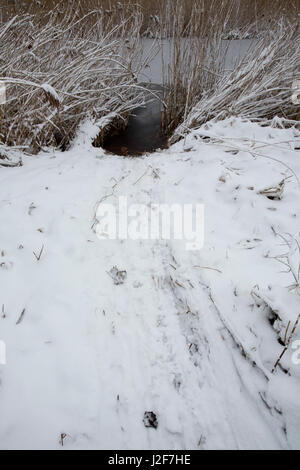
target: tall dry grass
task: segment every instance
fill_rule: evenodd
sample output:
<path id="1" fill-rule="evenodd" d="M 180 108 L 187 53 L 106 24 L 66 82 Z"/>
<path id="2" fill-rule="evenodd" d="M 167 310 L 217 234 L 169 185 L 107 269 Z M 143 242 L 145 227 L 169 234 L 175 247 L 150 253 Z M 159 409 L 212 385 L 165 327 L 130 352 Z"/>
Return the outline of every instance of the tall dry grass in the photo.
<path id="1" fill-rule="evenodd" d="M 0 25 L 0 79 L 7 84 L 7 103 L 1 106 L 0 127 L 0 142 L 14 146 L 25 145 L 35 152 L 45 145 L 59 145 L 65 148 L 72 139 L 80 122 L 88 117 L 98 120 L 105 116 L 109 115 L 122 121 L 132 110 L 143 102 L 144 98 L 143 90 L 137 85 L 137 74 L 141 65 L 139 59 L 140 38 L 139 33 L 142 21 L 141 12 L 137 8 L 133 13 L 119 9 L 119 21 L 117 27 L 112 22 L 109 14 L 101 10 L 91 11 L 84 16 L 79 15 L 74 6 L 76 2 L 70 2 L 67 9 L 61 4 L 41 19 L 38 15 L 24 15 L 16 17 L 9 22 Z M 53 88 L 59 97 L 54 97 Z"/>
<path id="2" fill-rule="evenodd" d="M 159 37 L 168 37 L 167 48 L 162 47 L 163 76 L 164 88 L 164 101 L 166 105 L 163 112 L 163 129 L 169 136 L 182 120 L 185 120 L 190 111 L 207 91 L 214 88 L 224 70 L 226 54 L 226 48 L 222 40 L 224 32 L 227 28 L 233 11 L 234 2 L 230 0 L 224 0 L 220 6 L 219 0 L 212 0 L 208 3 L 204 0 L 200 0 L 192 5 L 188 22 L 186 18 L 186 13 L 182 2 L 175 0 L 166 0 L 161 17 L 165 18 L 159 26 Z"/>
<path id="3" fill-rule="evenodd" d="M 243 29 L 247 28 L 251 25 L 254 31 L 264 31 L 275 18 L 279 18 L 283 16 L 290 21 L 295 19 L 300 12 L 300 0 L 233 0 L 233 7 L 228 25 L 228 31 L 235 29 Z M 115 14 L 115 9 L 117 5 L 125 6 L 133 11 L 138 3 L 142 10 L 143 16 L 142 30 L 145 32 L 153 23 L 153 17 L 159 16 L 161 20 L 166 20 L 167 16 L 161 14 L 167 0 L 76 0 L 75 5 L 76 11 L 82 16 L 92 9 L 97 9 L 102 8 L 110 12 L 114 20 L 114 24 L 118 24 L 118 14 Z M 25 13 L 43 15 L 54 9 L 57 4 L 57 0 L 19 0 L 2 0 L 0 6 L 0 21 L 5 21 L 15 15 Z M 186 24 L 189 22 L 192 8 L 199 3 L 198 0 L 180 0 L 184 13 L 184 19 Z M 218 12 L 222 9 L 223 0 L 218 0 L 215 5 Z M 205 0 L 204 5 L 205 10 L 210 9 L 211 0 Z M 70 2 L 65 0 L 64 6 L 66 9 Z"/>
<path id="4" fill-rule="evenodd" d="M 94 121 L 123 124 L 131 111 L 142 103 L 145 97 L 144 91 L 137 83 L 137 75 L 149 58 L 142 60 L 140 43 L 142 35 L 151 35 L 162 50 L 164 89 L 163 131 L 170 135 L 175 131 L 171 141 L 178 139 L 190 129 L 199 126 L 208 119 L 235 114 L 257 119 L 268 119 L 277 114 L 294 118 L 299 111 L 290 101 L 292 79 L 299 78 L 299 30 L 297 23 L 300 8 L 300 0 L 283 1 L 275 0 L 271 3 L 266 0 L 155 0 L 140 0 L 141 6 L 134 0 L 88 0 L 84 2 L 73 0 L 58 3 L 53 0 L 42 2 L 24 0 L 20 7 L 20 2 L 4 0 L 0 10 L 5 22 L 0 23 L 0 78 L 4 79 L 8 88 L 8 100 L 5 106 L 0 106 L 0 143 L 13 146 L 26 146 L 35 152 L 45 145 L 67 146 L 74 136 L 80 122 L 90 116 Z M 223 39 L 234 29 L 238 28 L 241 34 L 261 32 L 266 25 L 264 36 L 230 74 L 224 71 L 226 52 Z M 164 38 L 168 38 L 169 44 L 167 54 L 163 46 Z M 99 144 L 104 134 L 100 134 Z"/>
<path id="5" fill-rule="evenodd" d="M 170 142 L 175 142 L 193 129 L 197 128 L 207 121 L 213 119 L 223 119 L 230 116 L 238 116 L 266 123 L 277 116 L 289 121 L 296 123 L 300 115 L 300 106 L 292 101 L 293 82 L 300 79 L 300 28 L 298 23 L 282 23 L 273 28 L 262 38 L 258 41 L 253 42 L 246 55 L 231 72 L 221 74 L 219 78 L 207 92 L 202 95 L 195 106 L 191 107 L 189 112 L 182 121 L 173 134 Z"/>

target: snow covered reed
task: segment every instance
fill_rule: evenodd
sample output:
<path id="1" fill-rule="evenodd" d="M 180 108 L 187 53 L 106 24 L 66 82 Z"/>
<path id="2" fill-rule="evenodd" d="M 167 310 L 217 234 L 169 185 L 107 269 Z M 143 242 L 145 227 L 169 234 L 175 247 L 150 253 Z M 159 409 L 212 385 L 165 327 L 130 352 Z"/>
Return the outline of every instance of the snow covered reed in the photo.
<path id="1" fill-rule="evenodd" d="M 158 41 L 168 37 L 170 45 L 168 58 L 163 51 L 164 96 L 163 129 L 169 136 L 176 131 L 170 142 L 175 141 L 191 129 L 199 126 L 209 119 L 237 115 L 255 119 L 271 119 L 277 115 L 297 121 L 300 108 L 291 101 L 291 86 L 299 76 L 299 29 L 281 7 L 280 0 L 275 1 L 274 18 L 282 15 L 275 33 L 272 22 L 264 38 L 256 41 L 244 59 L 230 72 L 225 72 L 226 47 L 223 40 L 236 24 L 241 30 L 242 23 L 237 23 L 246 4 L 235 0 L 199 0 L 195 2 L 184 0 L 168 0 L 150 5 L 146 0 L 142 0 L 141 7 L 130 0 L 115 2 L 96 0 L 82 4 L 72 0 L 58 4 L 43 15 L 35 14 L 17 15 L 0 25 L 0 53 L 1 69 L 0 78 L 6 87 L 6 103 L 0 106 L 0 142 L 10 146 L 25 146 L 36 153 L 44 146 L 53 144 L 65 149 L 74 137 L 79 123 L 90 117 L 101 126 L 96 144 L 102 144 L 104 135 L 103 122 L 108 129 L 112 119 L 118 127 L 125 125 L 128 114 L 145 100 L 144 88 L 137 85 L 137 77 L 148 59 L 142 60 L 140 37 L 151 22 L 149 31 Z M 249 22 L 242 31 L 251 31 L 253 17 L 258 31 L 258 18 L 263 15 L 263 3 L 254 2 L 255 14 L 249 12 Z M 149 14 L 156 7 L 157 16 Z"/>
<path id="2" fill-rule="evenodd" d="M 136 75 L 142 65 L 139 61 L 139 33 L 142 20 L 142 16 L 138 8 L 132 13 L 122 10 L 119 16 L 119 22 L 117 26 L 111 23 L 110 17 L 102 10 L 92 11 L 79 18 L 70 1 L 70 7 L 65 6 L 63 14 L 58 7 L 42 18 L 32 15 L 16 16 L 8 22 L 0 24 L 0 41 L 1 79 L 6 85 L 6 103 L 0 107 L 0 141 L 11 146 L 26 145 L 32 152 L 37 152 L 45 145 L 58 145 L 65 148 L 74 136 L 79 123 L 88 117 L 98 120 L 111 113 L 122 122 L 131 110 L 140 105 L 144 98 L 142 89 L 137 86 Z"/>
<path id="3" fill-rule="evenodd" d="M 219 0 L 212 0 L 208 3 L 204 0 L 200 0 L 191 6 L 189 21 L 187 21 L 183 2 L 175 0 L 166 0 L 162 17 L 166 19 L 160 25 L 160 37 L 170 37 L 169 56 L 163 53 L 163 78 L 165 90 L 164 102 L 168 105 L 164 108 L 163 119 L 163 126 L 166 133 L 170 135 L 182 120 L 185 120 L 189 112 L 197 103 L 204 92 L 214 88 L 224 67 L 226 52 L 226 48 L 222 42 L 223 35 L 226 30 L 232 14 L 234 2 L 230 0 L 226 0 L 220 4 Z"/>
<path id="4" fill-rule="evenodd" d="M 230 116 L 239 116 L 263 122 L 270 120 L 277 116 L 291 120 L 296 124 L 299 120 L 300 106 L 292 101 L 293 91 L 293 83 L 300 78 L 300 32 L 299 25 L 287 25 L 283 29 L 281 24 L 277 31 L 272 30 L 263 38 L 258 41 L 253 42 L 247 54 L 231 72 L 223 74 L 218 78 L 210 89 L 203 89 L 203 93 L 196 104 L 187 115 L 182 124 L 178 126 L 170 141 L 174 142 L 191 130 L 198 127 L 205 122 L 212 119 L 223 119 Z"/>

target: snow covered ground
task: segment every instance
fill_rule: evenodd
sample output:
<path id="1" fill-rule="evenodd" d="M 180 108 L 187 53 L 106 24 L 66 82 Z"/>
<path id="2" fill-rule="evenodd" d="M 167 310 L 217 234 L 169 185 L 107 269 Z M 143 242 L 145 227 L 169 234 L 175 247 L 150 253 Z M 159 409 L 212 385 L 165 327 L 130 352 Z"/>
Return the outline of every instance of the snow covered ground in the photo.
<path id="1" fill-rule="evenodd" d="M 293 358 L 292 342 L 300 338 L 300 325 L 296 330 L 289 348 L 273 374 L 272 369 L 283 348 L 282 344 L 289 321 L 288 337 L 300 311 L 299 289 L 287 289 L 296 280 L 275 257 L 287 253 L 297 277 L 300 260 L 296 241 L 300 231 L 300 186 L 294 173 L 300 174 L 300 133 L 294 129 L 263 128 L 243 120 L 229 119 L 223 122 L 207 124 L 170 149 L 140 158 L 126 158 L 109 155 L 91 145 L 87 125 L 70 151 L 64 153 L 52 151 L 23 159 L 22 167 L 0 169 L 0 308 L 0 339 L 6 343 L 7 365 L 0 365 L 0 449 L 57 449 L 99 449 L 300 449 L 300 367 Z M 97 203 L 104 201 L 117 205 L 119 196 L 126 196 L 131 203 L 205 203 L 205 243 L 202 251 L 186 251 L 183 241 L 99 240 L 94 232 Z M 128 273 L 123 285 L 115 285 L 108 273 L 114 265 Z M 158 422 L 157 429 L 144 427 L 143 420 L 145 411 L 155 412 Z M 276 199 L 269 199 L 265 191 L 273 186 Z M 281 236 L 290 243 L 288 248 Z"/>

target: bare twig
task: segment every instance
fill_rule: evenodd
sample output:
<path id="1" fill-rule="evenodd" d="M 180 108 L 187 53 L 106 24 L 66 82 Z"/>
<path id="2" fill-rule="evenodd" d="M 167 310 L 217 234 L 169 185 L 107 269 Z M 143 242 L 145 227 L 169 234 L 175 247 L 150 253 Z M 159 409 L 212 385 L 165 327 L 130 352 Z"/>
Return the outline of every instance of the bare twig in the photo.
<path id="1" fill-rule="evenodd" d="M 290 334 L 287 342 L 286 345 L 275 363 L 273 369 L 272 368 L 272 373 L 274 373 L 282 358 L 288 349 L 289 345 L 296 330 L 300 318 L 300 314 L 299 314 L 294 325 L 292 330 Z"/>
<path id="2" fill-rule="evenodd" d="M 206 269 L 215 271 L 221 274 L 222 274 L 222 271 L 216 268 L 208 267 L 204 266 L 200 266 L 197 265 L 193 266 L 195 268 Z"/>
<path id="3" fill-rule="evenodd" d="M 44 245 L 42 245 L 42 247 L 39 253 L 40 254 L 36 254 L 34 251 L 33 253 L 35 257 L 37 260 L 38 261 L 40 260 L 44 249 Z"/>
<path id="4" fill-rule="evenodd" d="M 22 321 L 26 311 L 26 309 L 24 308 L 21 313 L 16 323 L 16 325 L 20 324 Z"/>

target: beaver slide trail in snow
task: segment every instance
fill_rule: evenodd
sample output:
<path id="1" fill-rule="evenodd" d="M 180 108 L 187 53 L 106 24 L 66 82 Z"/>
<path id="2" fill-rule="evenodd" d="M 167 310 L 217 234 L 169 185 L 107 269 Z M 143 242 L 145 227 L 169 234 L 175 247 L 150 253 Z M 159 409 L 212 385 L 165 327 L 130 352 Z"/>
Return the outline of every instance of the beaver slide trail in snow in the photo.
<path id="1" fill-rule="evenodd" d="M 93 148 L 86 128 L 70 150 L 23 158 L 23 166 L 0 171 L 1 233 L 1 302 L 4 306 L 0 336 L 7 344 L 8 366 L 0 366 L 0 448 L 31 448 L 68 449 L 279 449 L 300 448 L 299 370 L 287 353 L 275 374 L 270 372 L 282 348 L 268 317 L 270 310 L 262 303 L 255 302 L 252 293 L 255 285 L 279 302 L 276 294 L 289 283 L 274 260 L 265 256 L 267 252 L 278 254 L 280 247 L 271 226 L 282 233 L 296 233 L 299 228 L 299 187 L 291 178 L 281 201 L 272 201 L 258 192 L 264 187 L 282 180 L 283 167 L 265 159 L 254 159 L 247 151 L 231 154 L 219 144 L 212 145 L 201 137 L 206 134 L 232 139 L 232 146 L 239 139 L 254 152 L 253 141 L 266 141 L 258 152 L 272 153 L 300 172 L 298 153 L 287 143 L 300 138 L 293 129 L 262 128 L 255 124 L 234 119 L 207 125 L 169 149 L 146 157 L 131 159 L 108 155 L 101 149 Z M 119 196 L 127 197 L 128 204 L 175 203 L 205 203 L 205 244 L 201 251 L 186 251 L 184 242 L 177 240 L 98 240 L 95 231 L 95 212 L 100 202 L 118 205 Z M 123 284 L 116 285 L 109 273 L 114 266 L 126 271 Z M 157 418 L 157 429 L 144 426 L 144 412 L 154 412 Z M 39 262 L 33 254 L 38 252 L 43 251 Z M 24 308 L 23 321 L 17 322 Z"/>

